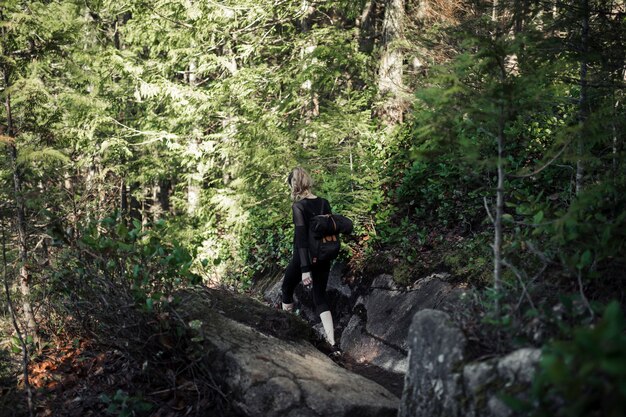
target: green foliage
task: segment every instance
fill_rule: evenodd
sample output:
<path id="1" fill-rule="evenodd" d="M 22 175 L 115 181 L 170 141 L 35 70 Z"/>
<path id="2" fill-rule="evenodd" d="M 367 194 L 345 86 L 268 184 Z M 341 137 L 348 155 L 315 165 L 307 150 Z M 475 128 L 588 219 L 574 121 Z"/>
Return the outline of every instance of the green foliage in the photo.
<path id="1" fill-rule="evenodd" d="M 561 249 L 559 255 L 563 263 L 572 271 L 581 270 L 588 271 L 587 275 L 592 278 L 601 277 L 595 271 L 597 264 L 605 264 L 609 261 L 621 258 L 624 253 L 626 222 L 626 199 L 623 192 L 624 187 L 623 178 L 616 178 L 614 182 L 609 182 L 588 186 L 569 207 L 566 211 L 556 212 L 557 220 L 540 231 L 547 230 L 552 241 Z"/>
<path id="2" fill-rule="evenodd" d="M 601 319 L 593 327 L 586 326 L 574 329 L 571 340 L 554 341 L 545 347 L 538 372 L 535 377 L 533 388 L 533 416 L 622 416 L 626 411 L 626 327 L 620 305 L 615 301 L 607 306 Z"/>
<path id="3" fill-rule="evenodd" d="M 137 303 L 148 311 L 152 311 L 159 303 L 166 303 L 173 290 L 182 285 L 199 283 L 200 277 L 191 270 L 193 259 L 192 254 L 177 242 L 166 241 L 167 224 L 163 221 L 143 226 L 135 219 L 130 229 L 118 217 L 112 216 L 91 225 L 83 232 L 78 244 L 79 248 L 85 252 L 86 256 L 77 261 L 75 268 L 81 279 L 89 279 L 90 274 L 103 275 L 112 282 L 130 288 Z"/>
<path id="4" fill-rule="evenodd" d="M 143 416 L 147 416 L 154 407 L 152 403 L 146 401 L 140 396 L 131 396 L 126 392 L 120 389 L 111 397 L 106 394 L 100 394 L 100 401 L 106 405 L 107 405 L 106 414 L 120 417 Z"/>
<path id="5" fill-rule="evenodd" d="M 474 173 L 458 159 L 456 161 L 449 157 L 436 160 L 414 162 L 404 175 L 402 181 L 396 192 L 398 202 L 413 209 L 413 216 L 420 221 L 432 222 L 448 227 L 455 227 L 461 225 L 470 225 L 484 217 L 484 210 L 481 210 L 482 196 L 486 191 L 481 190 L 480 177 Z"/>
<path id="6" fill-rule="evenodd" d="M 283 269 L 291 255 L 293 230 L 286 174 L 297 164 L 309 169 L 316 181 L 315 192 L 329 199 L 334 210 L 353 218 L 358 239 L 344 244 L 344 252 L 358 255 L 361 264 L 384 258 L 376 267 L 393 269 L 397 282 L 408 285 L 421 274 L 444 270 L 484 287 L 492 266 L 490 242 L 492 230 L 484 206 L 493 212 L 496 183 L 496 138 L 503 135 L 505 180 L 504 258 L 517 269 L 506 269 L 503 294 L 482 294 L 489 322 L 517 336 L 522 332 L 513 328 L 536 319 L 556 326 L 544 308 L 581 280 L 583 289 L 611 288 L 612 272 L 623 266 L 626 223 L 624 152 L 623 20 L 604 13 L 609 3 L 592 0 L 591 49 L 580 48 L 581 8 L 559 2 L 549 14 L 540 3 L 499 1 L 495 20 L 485 2 L 470 2 L 442 20 L 418 16 L 406 39 L 396 45 L 407 63 L 418 57 L 426 66 L 404 77 L 415 93 L 403 124 L 386 130 L 372 110 L 381 101 L 376 88 L 382 36 L 360 26 L 366 0 L 314 2 L 261 0 L 193 2 L 83 1 L 48 2 L 8 0 L 0 11 L 2 100 L 11 99 L 15 139 L 1 139 L 0 147 L 15 142 L 26 207 L 29 253 L 35 287 L 43 281 L 68 299 L 92 288 L 122 287 L 146 310 L 156 309 L 176 288 L 205 279 L 223 280 L 246 289 L 256 277 Z M 0 158 L 0 200 L 2 213 L 14 214 L 13 167 L 4 152 Z M 584 188 L 576 194 L 574 172 L 579 161 L 585 166 Z M 581 61 L 588 62 L 586 105 L 582 106 Z M 374 51 L 365 51 L 361 36 L 371 36 Z M 372 31 L 381 31 L 375 15 Z M 386 245 L 390 255 L 376 253 Z M 54 322 L 64 327 L 61 313 Z M 420 8 L 409 3 L 407 13 Z"/>

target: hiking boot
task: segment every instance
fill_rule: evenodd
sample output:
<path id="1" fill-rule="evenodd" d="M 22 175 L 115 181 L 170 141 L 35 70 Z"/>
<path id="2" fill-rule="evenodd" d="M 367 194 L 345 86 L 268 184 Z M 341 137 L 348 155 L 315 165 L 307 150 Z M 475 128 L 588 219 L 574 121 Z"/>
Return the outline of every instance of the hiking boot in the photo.
<path id="1" fill-rule="evenodd" d="M 335 345 L 330 345 L 330 351 L 328 355 L 331 359 L 338 359 L 342 357 L 343 356 L 343 352 L 336 343 Z"/>

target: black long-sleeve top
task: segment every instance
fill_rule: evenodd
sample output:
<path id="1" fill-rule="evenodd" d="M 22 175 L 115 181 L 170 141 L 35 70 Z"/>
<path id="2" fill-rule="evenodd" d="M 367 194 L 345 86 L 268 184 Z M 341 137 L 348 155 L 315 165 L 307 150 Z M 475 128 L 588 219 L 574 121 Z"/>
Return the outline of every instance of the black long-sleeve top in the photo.
<path id="1" fill-rule="evenodd" d="M 299 255 L 301 270 L 302 273 L 311 271 L 309 255 L 309 244 L 308 237 L 310 220 L 316 215 L 332 213 L 330 204 L 326 199 L 319 197 L 311 199 L 305 198 L 293 204 L 292 208 L 293 216 L 293 222 L 295 227 L 294 234 L 294 249 Z"/>

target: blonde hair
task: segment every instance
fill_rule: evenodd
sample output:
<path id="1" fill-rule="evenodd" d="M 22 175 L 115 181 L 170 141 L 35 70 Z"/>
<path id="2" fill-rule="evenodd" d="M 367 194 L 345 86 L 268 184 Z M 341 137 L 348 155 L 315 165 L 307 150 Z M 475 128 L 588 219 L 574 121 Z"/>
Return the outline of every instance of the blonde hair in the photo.
<path id="1" fill-rule="evenodd" d="M 307 197 L 312 194 L 311 189 L 313 185 L 313 181 L 311 177 L 306 170 L 300 167 L 297 167 L 293 169 L 288 178 L 288 181 L 291 187 L 291 198 L 295 201 L 299 201 Z"/>

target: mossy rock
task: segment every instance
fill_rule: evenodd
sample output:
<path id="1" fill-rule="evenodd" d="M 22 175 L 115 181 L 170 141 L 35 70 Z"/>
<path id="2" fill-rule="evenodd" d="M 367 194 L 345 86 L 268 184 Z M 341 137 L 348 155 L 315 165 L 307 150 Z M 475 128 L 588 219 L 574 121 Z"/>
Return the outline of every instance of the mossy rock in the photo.
<path id="1" fill-rule="evenodd" d="M 204 287 L 199 287 L 183 291 L 177 294 L 180 300 L 179 307 L 175 309 L 180 312 L 187 312 L 193 316 L 197 316 L 208 308 L 233 320 L 253 328 L 259 332 L 283 339 L 292 340 L 315 340 L 314 332 L 304 320 L 284 311 L 271 308 L 248 296 L 220 289 L 212 289 Z"/>

